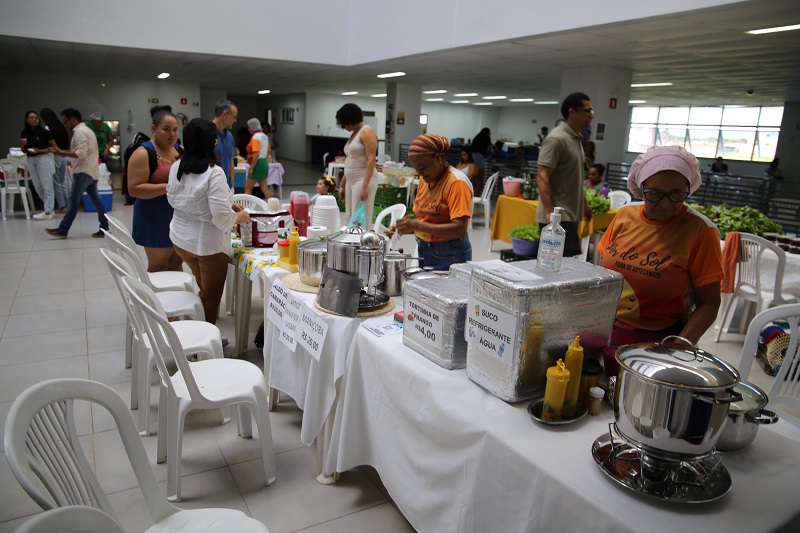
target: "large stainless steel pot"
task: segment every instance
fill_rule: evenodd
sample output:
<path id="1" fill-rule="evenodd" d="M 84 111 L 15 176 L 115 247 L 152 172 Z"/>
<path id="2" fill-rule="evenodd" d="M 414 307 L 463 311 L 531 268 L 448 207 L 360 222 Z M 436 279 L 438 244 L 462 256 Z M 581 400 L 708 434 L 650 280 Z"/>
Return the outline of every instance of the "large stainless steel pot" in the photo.
<path id="1" fill-rule="evenodd" d="M 308 285 L 317 286 L 319 285 L 326 264 L 327 248 L 327 244 L 324 240 L 318 239 L 309 239 L 298 244 L 298 271 L 301 282 Z"/>
<path id="2" fill-rule="evenodd" d="M 777 414 L 764 408 L 768 402 L 768 397 L 761 389 L 748 382 L 742 381 L 733 390 L 741 395 L 742 399 L 731 404 L 728 411 L 727 421 L 717 442 L 717 449 L 724 451 L 733 451 L 743 448 L 748 445 L 755 439 L 759 425 L 776 423 L 778 419 Z"/>
<path id="3" fill-rule="evenodd" d="M 359 277 L 364 288 L 377 286 L 383 279 L 384 267 L 383 263 L 384 249 L 384 237 L 369 231 L 365 232 L 357 226 L 346 230 L 343 230 L 327 237 L 327 266 L 335 270 Z"/>
<path id="4" fill-rule="evenodd" d="M 614 398 L 614 409 L 617 431 L 631 444 L 651 455 L 672 458 L 700 458 L 712 452 L 725 424 L 730 404 L 742 398 L 733 391 L 740 379 L 737 371 L 731 366 L 710 354 L 698 349 L 688 340 L 678 336 L 668 336 L 659 343 L 622 346 L 617 352 L 616 358 L 620 365 Z M 664 344 L 668 339 L 679 339 L 691 345 L 691 350 L 672 349 Z"/>

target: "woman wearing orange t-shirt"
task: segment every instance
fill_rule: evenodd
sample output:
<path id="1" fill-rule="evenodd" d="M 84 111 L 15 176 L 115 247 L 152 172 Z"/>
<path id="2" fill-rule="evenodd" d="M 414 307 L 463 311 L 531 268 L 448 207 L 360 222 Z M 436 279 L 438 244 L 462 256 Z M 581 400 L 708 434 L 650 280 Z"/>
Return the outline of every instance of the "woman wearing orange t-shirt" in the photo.
<path id="1" fill-rule="evenodd" d="M 641 342 L 659 341 L 667 335 L 680 335 L 695 343 L 715 321 L 720 303 L 720 282 L 724 278 L 718 229 L 712 222 L 683 203 L 702 184 L 697 158 L 679 146 L 650 147 L 632 163 L 627 187 L 635 197 L 645 199 L 643 204 L 632 204 L 621 208 L 599 243 L 603 267 L 621 273 L 625 279 L 611 341 L 612 346 Z"/>
<path id="2" fill-rule="evenodd" d="M 450 147 L 450 143 L 443 135 L 423 134 L 414 139 L 408 151 L 409 161 L 421 178 L 415 198 L 414 211 L 416 218 L 404 218 L 397 221 L 396 225 L 389 229 L 389 233 L 396 231 L 402 235 L 414 233 L 417 240 L 421 266 L 432 267 L 436 270 L 448 270 L 451 264 L 472 260 L 472 249 L 467 232 L 473 194 L 472 186 L 467 176 L 447 163 L 444 154 Z"/>

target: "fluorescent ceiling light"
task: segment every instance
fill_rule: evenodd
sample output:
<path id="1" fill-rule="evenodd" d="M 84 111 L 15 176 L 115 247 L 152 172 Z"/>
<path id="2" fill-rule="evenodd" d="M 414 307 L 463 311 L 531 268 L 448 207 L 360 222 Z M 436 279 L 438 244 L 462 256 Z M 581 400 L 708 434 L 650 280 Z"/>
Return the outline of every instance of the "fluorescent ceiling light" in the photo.
<path id="1" fill-rule="evenodd" d="M 159 79 L 165 79 L 169 77 L 170 75 L 170 73 L 167 73 L 165 72 L 160 74 L 156 77 Z"/>
<path id="2" fill-rule="evenodd" d="M 535 101 L 534 104 L 539 105 L 555 105 L 559 103 L 558 101 Z"/>
<path id="3" fill-rule="evenodd" d="M 423 94 L 443 94 L 447 93 L 447 90 L 431 90 L 427 91 L 423 91 Z"/>
<path id="4" fill-rule="evenodd" d="M 646 103 L 646 100 L 629 100 L 628 104 L 642 104 Z"/>
<path id="5" fill-rule="evenodd" d="M 392 73 L 388 73 L 377 75 L 378 78 L 389 78 L 394 77 L 405 76 L 405 72 L 390 72 Z"/>
<path id="6" fill-rule="evenodd" d="M 800 24 L 796 24 L 794 25 L 784 26 L 780 27 L 776 27 L 760 29 L 747 31 L 744 33 L 751 34 L 763 34 L 780 32 L 796 30 L 800 29 Z"/>
<path id="7" fill-rule="evenodd" d="M 469 101 L 467 100 L 456 100 L 454 101 L 450 101 L 450 103 L 454 104 L 458 104 L 469 103 Z"/>
<path id="8" fill-rule="evenodd" d="M 353 95 L 357 95 L 358 93 L 358 91 L 347 91 L 349 92 L 344 92 L 340 94 L 343 95 L 347 95 L 345 96 Z"/>
<path id="9" fill-rule="evenodd" d="M 457 97 L 469 97 L 478 96 L 478 93 L 459 93 L 452 96 Z"/>
<path id="10" fill-rule="evenodd" d="M 382 97 L 386 97 L 388 95 L 385 93 L 381 93 L 383 94 L 374 94 L 370 96 L 376 98 Z"/>
<path id="11" fill-rule="evenodd" d="M 505 99 L 508 97 L 504 96 L 484 96 L 483 99 L 490 100 L 500 100 Z"/>
<path id="12" fill-rule="evenodd" d="M 258 94 L 268 94 L 272 91 L 264 89 L 266 90 L 260 90 L 259 89 Z"/>
<path id="13" fill-rule="evenodd" d="M 478 102 L 480 103 L 475 103 L 472 105 L 481 106 L 489 106 L 494 104 L 491 102 Z"/>
<path id="14" fill-rule="evenodd" d="M 442 98 L 429 98 L 424 101 L 432 102 L 436 102 L 445 100 Z"/>
<path id="15" fill-rule="evenodd" d="M 513 102 L 532 102 L 535 100 L 531 98 L 518 98 L 516 99 L 511 99 L 508 101 Z"/>
<path id="16" fill-rule="evenodd" d="M 659 82 L 655 83 L 643 83 L 631 84 L 631 88 L 653 87 L 669 86 L 674 85 L 670 82 Z"/>

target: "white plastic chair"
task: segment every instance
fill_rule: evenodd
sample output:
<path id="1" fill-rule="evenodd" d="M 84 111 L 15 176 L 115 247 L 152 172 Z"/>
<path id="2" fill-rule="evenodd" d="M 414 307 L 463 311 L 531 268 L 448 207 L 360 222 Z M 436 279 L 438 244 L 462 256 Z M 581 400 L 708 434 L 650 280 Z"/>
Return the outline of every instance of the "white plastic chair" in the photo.
<path id="1" fill-rule="evenodd" d="M 182 510 L 168 503 L 149 464 L 147 455 L 132 418 L 122 400 L 113 389 L 101 383 L 84 379 L 65 378 L 41 382 L 27 389 L 13 403 L 5 424 L 4 441 L 5 451 L 10 468 L 26 493 L 44 510 L 75 505 L 85 505 L 99 509 L 119 523 L 118 518 L 91 467 L 81 446 L 75 424 L 74 400 L 86 400 L 105 408 L 113 418 L 155 526 L 147 531 L 257 532 L 268 533 L 266 526 L 237 510 L 225 509 Z"/>
<path id="2" fill-rule="evenodd" d="M 183 271 L 163 271 L 159 272 L 147 272 L 151 284 L 157 292 L 161 291 L 182 290 L 193 292 L 194 288 L 193 276 Z M 109 230 L 112 235 L 116 237 L 133 251 L 138 251 L 138 247 L 126 226 L 117 218 L 107 213 L 106 218 L 109 223 Z"/>
<path id="3" fill-rule="evenodd" d="M 261 212 L 265 212 L 269 211 L 267 202 L 255 196 L 247 194 L 234 194 L 233 199 L 234 203 L 239 204 L 247 210 Z"/>
<path id="4" fill-rule="evenodd" d="M 394 225 L 397 221 L 405 215 L 407 207 L 405 204 L 395 204 L 384 209 L 378 214 L 373 227 L 373 231 L 382 235 L 385 230 Z M 383 224 L 384 220 L 388 216 L 391 218 L 388 226 Z"/>
<path id="5" fill-rule="evenodd" d="M 18 169 L 22 168 L 27 170 L 23 163 L 7 159 L 0 159 L 0 171 L 2 171 L 4 178 L 4 185 L 0 190 L 0 209 L 2 212 L 2 219 L 6 221 L 7 212 L 13 212 L 14 199 L 14 195 L 20 194 L 27 220 L 31 218 L 31 211 L 34 207 L 33 197 L 30 188 L 20 184 Z M 9 196 L 10 198 L 10 210 L 8 204 Z"/>
<path id="6" fill-rule="evenodd" d="M 611 191 L 608 195 L 610 202 L 610 208 L 619 208 L 629 204 L 632 200 L 631 196 L 628 192 L 624 191 Z"/>
<path id="7" fill-rule="evenodd" d="M 124 277 L 121 282 L 134 304 L 135 311 L 139 319 L 135 325 L 141 324 L 153 350 L 161 377 L 162 387 L 159 403 L 159 420 L 157 460 L 167 459 L 167 498 L 174 501 L 181 501 L 181 474 L 182 442 L 185 418 L 190 411 L 200 409 L 217 409 L 237 405 L 238 432 L 241 437 L 252 437 L 252 416 L 256 418 L 267 487 L 276 481 L 276 470 L 269 413 L 268 394 L 263 372 L 255 365 L 247 361 L 232 359 L 210 359 L 189 363 L 173 327 L 154 307 L 156 296 L 148 286 L 130 277 Z M 177 365 L 177 371 L 171 376 L 167 364 Z"/>
<path id="8" fill-rule="evenodd" d="M 132 353 L 131 409 L 138 409 L 138 424 L 140 435 L 150 436 L 150 418 L 151 378 L 156 370 L 155 357 L 146 337 L 142 337 L 137 332 L 143 328 L 136 328 L 135 323 L 137 318 L 127 295 L 121 283 L 123 277 L 132 276 L 132 272 L 122 257 L 107 249 L 100 250 L 113 277 L 125 305 L 129 321 L 128 329 L 133 331 L 130 343 L 126 344 L 126 350 Z M 173 323 L 173 328 L 178 336 L 185 353 L 197 355 L 197 359 L 224 358 L 221 334 L 217 326 L 204 321 L 182 320 Z M 166 318 L 167 314 L 157 300 L 156 308 Z"/>
<path id="9" fill-rule="evenodd" d="M 101 510 L 96 508 L 82 505 L 71 505 L 46 511 L 38 514 L 27 520 L 14 533 L 51 533 L 56 531 L 60 533 L 124 533 L 121 527 L 115 522 L 113 518 Z"/>
<path id="10" fill-rule="evenodd" d="M 783 404 L 791 406 L 794 414 L 782 412 L 782 418 L 800 426 L 800 419 L 797 415 L 800 410 L 800 339 L 798 332 L 798 324 L 800 320 L 800 304 L 791 304 L 775 307 L 764 311 L 755 316 L 749 326 L 742 350 L 742 358 L 738 368 L 743 380 L 747 379 L 758 347 L 760 331 L 767 325 L 777 320 L 786 320 L 789 324 L 791 337 L 784 359 L 768 393 L 770 407 Z"/>
<path id="11" fill-rule="evenodd" d="M 796 302 L 798 298 L 782 295 L 782 285 L 786 262 L 785 252 L 773 243 L 755 235 L 747 233 L 740 233 L 740 256 L 743 260 L 737 262 L 736 283 L 733 294 L 722 294 L 722 311 L 719 317 L 718 326 L 715 342 L 718 342 L 727 322 L 729 317 L 739 299 L 745 300 L 746 304 L 742 314 L 739 331 L 744 333 L 750 313 L 748 308 L 752 302 L 756 304 L 755 314 L 760 313 L 763 309 Z M 777 254 L 778 262 L 772 291 L 762 289 L 760 267 L 760 262 L 763 255 L 767 251 Z"/>
<path id="12" fill-rule="evenodd" d="M 476 203 L 483 206 L 484 217 L 482 222 L 484 226 L 488 228 L 491 223 L 491 195 L 500 172 L 496 172 L 490 176 L 486 182 L 480 197 L 472 197 L 472 205 L 473 213 Z M 471 217 L 469 223 L 469 228 L 471 231 L 473 224 L 473 217 Z"/>
<path id="13" fill-rule="evenodd" d="M 328 165 L 327 161 L 329 154 L 329 152 L 327 152 L 323 154 L 323 167 L 322 167 L 324 171 L 327 171 L 327 165 Z"/>

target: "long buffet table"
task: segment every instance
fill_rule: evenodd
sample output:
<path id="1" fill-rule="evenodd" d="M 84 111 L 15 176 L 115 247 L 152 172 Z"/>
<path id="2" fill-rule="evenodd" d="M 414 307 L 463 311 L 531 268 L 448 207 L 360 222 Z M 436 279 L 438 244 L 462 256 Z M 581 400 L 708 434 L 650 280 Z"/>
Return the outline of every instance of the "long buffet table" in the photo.
<path id="1" fill-rule="evenodd" d="M 800 499 L 796 496 L 800 474 L 800 429 L 785 421 L 761 428 L 754 444 L 742 451 L 725 454 L 722 461 L 733 479 L 732 492 L 719 501 L 700 505 L 669 504 L 644 498 L 616 485 L 597 468 L 590 451 L 594 439 L 606 432 L 614 414 L 606 403 L 600 417 L 590 417 L 570 426 L 549 429 L 532 422 L 526 411 L 526 404 L 510 405 L 493 397 L 468 379 L 464 370 L 446 371 L 404 346 L 400 336 L 379 339 L 360 327 L 350 349 L 340 387 L 326 469 L 329 474 L 366 464 L 374 467 L 403 515 L 421 532 L 552 531 L 712 531 L 741 532 L 769 531 L 789 523 L 800 527 Z"/>

